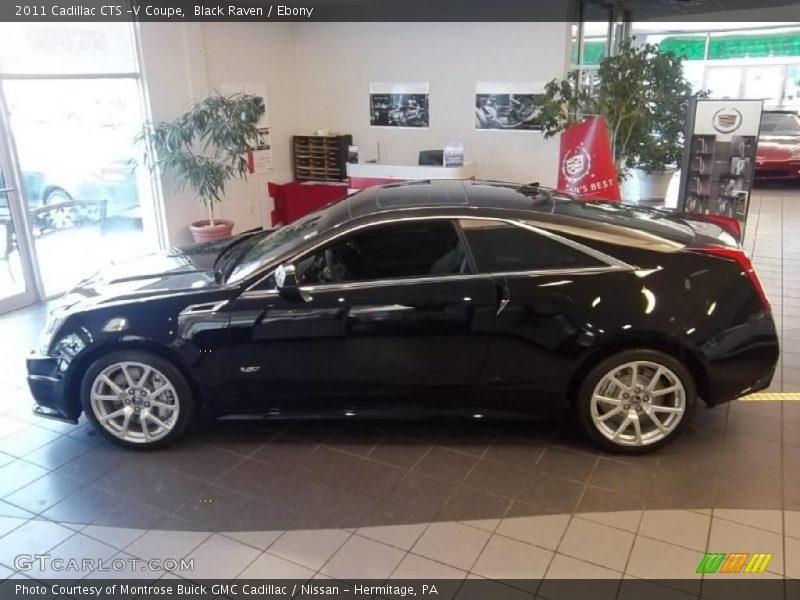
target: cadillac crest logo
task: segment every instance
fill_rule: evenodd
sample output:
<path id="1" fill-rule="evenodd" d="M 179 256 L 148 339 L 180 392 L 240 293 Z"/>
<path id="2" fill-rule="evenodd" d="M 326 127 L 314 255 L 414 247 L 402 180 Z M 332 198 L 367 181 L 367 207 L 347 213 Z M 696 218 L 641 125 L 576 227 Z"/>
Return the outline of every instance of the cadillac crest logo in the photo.
<path id="1" fill-rule="evenodd" d="M 716 131 L 725 134 L 731 133 L 738 129 L 742 122 L 742 115 L 739 110 L 732 108 L 722 108 L 713 115 L 712 121 L 712 125 Z"/>
<path id="2" fill-rule="evenodd" d="M 562 163 L 562 172 L 568 181 L 572 183 L 579 181 L 588 174 L 591 168 L 591 157 L 587 150 L 581 145 L 574 149 L 567 152 L 564 157 Z"/>

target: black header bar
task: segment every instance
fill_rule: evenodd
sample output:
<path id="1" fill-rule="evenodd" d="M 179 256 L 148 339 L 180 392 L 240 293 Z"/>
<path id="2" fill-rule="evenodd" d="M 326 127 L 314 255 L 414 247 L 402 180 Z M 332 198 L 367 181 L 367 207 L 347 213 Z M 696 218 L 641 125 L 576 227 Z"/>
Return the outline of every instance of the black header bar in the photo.
<path id="1" fill-rule="evenodd" d="M 134 21 L 163 21 L 174 22 L 197 21 L 264 22 L 274 21 L 295 22 L 472 22 L 558 22 L 573 21 L 578 0 L 285 0 L 281 2 L 262 0 L 1 0 L 0 5 L 0 22 Z M 619 4 L 632 13 L 634 20 L 664 19 L 668 20 L 749 22 L 753 20 L 752 14 L 739 12 L 756 7 L 752 0 L 693 0 L 689 2 L 678 0 L 621 0 Z M 760 0 L 757 5 L 765 21 L 800 22 L 800 3 L 792 0 Z M 588 0 L 593 4 L 609 6 L 604 0 Z M 603 11 L 588 11 L 595 15 Z"/>
<path id="2" fill-rule="evenodd" d="M 287 580 L 243 579 L 239 580 L 169 579 L 87 579 L 55 580 L 12 579 L 0 582 L 0 600 L 51 600 L 56 597 L 77 600 L 247 600 L 374 600 L 531 600 L 538 598 L 565 600 L 584 600 L 610 598 L 620 600 L 669 599 L 684 600 L 715 598 L 730 600 L 785 600 L 800 595 L 800 580 L 786 580 L 750 574 L 725 577 L 708 576 L 704 579 L 697 578 L 658 580 L 626 579 L 565 580 L 561 579 L 461 580 L 422 579 L 341 581 L 337 580 Z"/>

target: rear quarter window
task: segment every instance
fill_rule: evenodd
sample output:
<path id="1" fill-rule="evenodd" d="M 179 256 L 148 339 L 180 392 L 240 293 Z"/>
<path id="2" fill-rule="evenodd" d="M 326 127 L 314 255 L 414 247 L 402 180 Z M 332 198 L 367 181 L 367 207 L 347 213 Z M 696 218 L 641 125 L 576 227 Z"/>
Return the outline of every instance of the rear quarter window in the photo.
<path id="1" fill-rule="evenodd" d="M 608 266 L 604 262 L 579 250 L 557 240 L 522 227 L 498 221 L 469 219 L 460 222 L 477 266 L 478 272 L 500 272 L 539 271 L 563 269 L 601 267 Z"/>

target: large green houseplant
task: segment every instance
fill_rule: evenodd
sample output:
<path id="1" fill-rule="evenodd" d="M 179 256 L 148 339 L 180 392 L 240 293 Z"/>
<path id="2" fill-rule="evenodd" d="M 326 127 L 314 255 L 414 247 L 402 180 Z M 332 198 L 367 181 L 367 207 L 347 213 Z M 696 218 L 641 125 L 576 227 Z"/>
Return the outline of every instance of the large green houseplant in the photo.
<path id="1" fill-rule="evenodd" d="M 635 168 L 643 170 L 647 174 L 663 172 L 678 165 L 683 151 L 683 135 L 690 101 L 693 95 L 691 83 L 684 77 L 681 57 L 670 51 L 660 51 L 657 45 L 649 44 L 637 45 L 627 40 L 616 55 L 604 58 L 601 62 L 596 76 L 577 85 L 581 73 L 572 70 L 564 80 L 553 80 L 546 85 L 545 92 L 536 102 L 545 137 L 552 137 L 588 115 L 599 115 L 605 118 L 609 134 L 612 153 L 622 180 Z M 705 91 L 696 96 L 706 97 Z"/>
<path id="2" fill-rule="evenodd" d="M 190 228 L 196 241 L 204 241 L 230 235 L 234 224 L 229 220 L 214 218 L 214 204 L 223 201 L 226 182 L 237 178 L 246 179 L 248 173 L 247 152 L 256 147 L 258 138 L 257 123 L 265 112 L 265 103 L 262 97 L 243 93 L 224 95 L 217 93 L 201 101 L 193 103 L 189 110 L 170 122 L 147 122 L 135 139 L 145 146 L 145 161 L 152 170 L 159 169 L 174 174 L 179 189 L 190 188 L 208 211 L 208 219 L 191 223 Z"/>

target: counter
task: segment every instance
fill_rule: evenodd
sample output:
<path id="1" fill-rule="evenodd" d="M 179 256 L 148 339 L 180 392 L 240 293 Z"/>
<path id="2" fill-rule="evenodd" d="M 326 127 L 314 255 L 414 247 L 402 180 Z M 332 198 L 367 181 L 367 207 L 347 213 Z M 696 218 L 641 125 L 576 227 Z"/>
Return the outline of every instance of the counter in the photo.
<path id="1" fill-rule="evenodd" d="M 408 165 L 393 165 L 369 163 L 347 164 L 347 173 L 350 179 L 350 189 L 362 189 L 376 185 L 381 185 L 400 181 L 442 179 L 474 179 L 477 171 L 475 162 L 466 162 L 463 166 L 455 167 Z"/>

